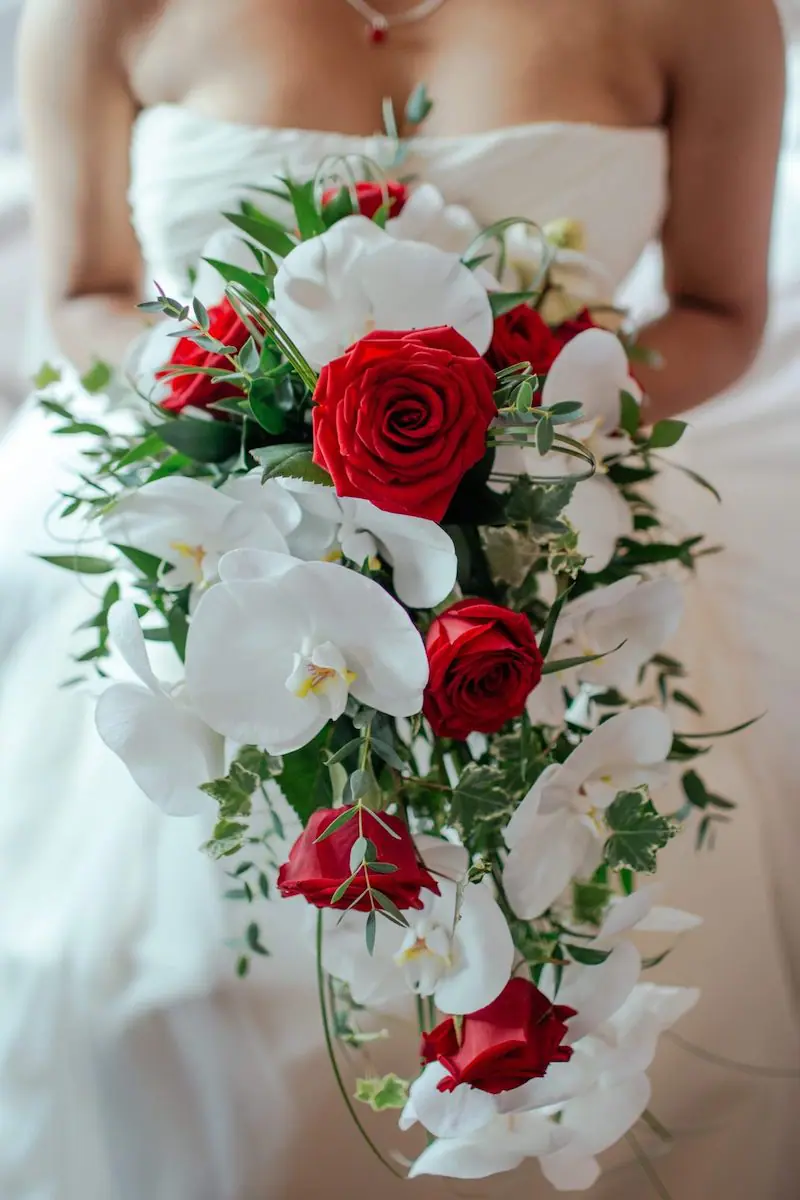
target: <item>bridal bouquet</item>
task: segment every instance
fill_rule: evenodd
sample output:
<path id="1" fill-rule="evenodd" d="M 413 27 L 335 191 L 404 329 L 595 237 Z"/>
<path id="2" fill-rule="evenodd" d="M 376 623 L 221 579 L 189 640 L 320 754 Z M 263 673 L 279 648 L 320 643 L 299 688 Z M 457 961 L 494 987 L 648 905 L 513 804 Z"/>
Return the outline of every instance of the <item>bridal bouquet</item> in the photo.
<path id="1" fill-rule="evenodd" d="M 255 908 L 263 897 L 299 897 L 316 910 L 321 1021 L 345 1103 L 399 1112 L 400 1129 L 422 1125 L 429 1142 L 407 1172 L 479 1179 L 536 1158 L 555 1189 L 589 1188 L 600 1172 L 595 1156 L 651 1117 L 648 1072 L 660 1034 L 696 1002 L 695 991 L 641 982 L 641 971 L 664 955 L 640 950 L 642 936 L 676 937 L 697 919 L 657 904 L 656 857 L 693 809 L 702 810 L 702 837 L 728 803 L 709 793 L 690 763 L 705 747 L 674 731 L 668 709 L 698 706 L 683 689 L 683 668 L 664 652 L 682 614 L 681 571 L 690 570 L 702 538 L 672 539 L 646 493 L 661 450 L 679 440 L 681 422 L 649 424 L 634 375 L 637 347 L 603 326 L 616 316 L 608 306 L 587 304 L 598 270 L 579 253 L 579 230 L 567 221 L 545 230 L 515 219 L 484 229 L 430 186 L 347 178 L 326 188 L 326 166 L 314 182 L 279 181 L 262 207 L 246 200 L 210 246 L 188 296 L 160 295 L 142 307 L 159 317 L 135 364 L 142 403 L 113 427 L 82 420 L 47 388 L 45 406 L 87 444 L 83 486 L 66 497 L 65 515 L 85 514 L 98 554 L 87 543 L 53 562 L 90 576 L 112 576 L 87 627 L 93 643 L 80 657 L 102 681 L 96 726 L 143 791 L 169 815 L 206 817 L 206 851 L 230 867 L 232 896 Z M 415 997 L 421 1050 L 391 1074 L 344 1081 L 335 1046 L 366 1044 L 363 1011 Z M 270 937 L 250 920 L 237 958 L 242 975 Z M 674 771 L 683 775 L 684 809 L 665 813 L 657 797 Z"/>

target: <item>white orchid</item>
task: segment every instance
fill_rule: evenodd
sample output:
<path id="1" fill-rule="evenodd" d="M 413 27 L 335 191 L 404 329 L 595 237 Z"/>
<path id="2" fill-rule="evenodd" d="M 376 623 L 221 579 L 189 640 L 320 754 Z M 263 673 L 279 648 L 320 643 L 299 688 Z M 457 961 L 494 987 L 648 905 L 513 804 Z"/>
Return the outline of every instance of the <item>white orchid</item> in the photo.
<path id="1" fill-rule="evenodd" d="M 610 900 L 597 936 L 597 945 L 604 946 L 611 944 L 613 940 L 630 931 L 646 933 L 679 935 L 702 925 L 702 918 L 689 912 L 655 903 L 663 893 L 663 884 L 649 883 L 640 886 L 628 896 L 615 896 Z"/>
<path id="2" fill-rule="evenodd" d="M 465 848 L 425 835 L 415 839 L 425 865 L 435 876 L 442 895 L 425 894 L 424 909 L 406 911 L 407 930 L 386 922 L 380 923 L 372 956 L 365 950 L 363 913 L 327 914 L 324 948 L 325 970 L 346 982 L 356 1003 L 377 1007 L 410 991 L 422 996 L 432 996 L 438 1009 L 445 1013 L 468 1013 L 483 1008 L 498 996 L 510 979 L 515 949 L 508 925 L 487 883 L 463 883 L 469 865 Z"/>
<path id="3" fill-rule="evenodd" d="M 199 785 L 223 773 L 224 741 L 191 710 L 184 691 L 158 680 L 150 664 L 144 636 L 134 605 L 121 600 L 108 611 L 110 642 L 140 682 L 123 682 L 112 684 L 101 695 L 96 708 L 96 725 L 102 740 L 125 764 L 137 785 L 157 806 L 170 815 L 185 816 L 215 811 L 214 801 L 199 790 Z"/>
<path id="4" fill-rule="evenodd" d="M 421 518 L 386 512 L 367 500 L 337 496 L 333 489 L 297 480 L 287 479 L 280 481 L 302 509 L 302 519 L 289 537 L 289 549 L 302 559 L 334 558 L 338 553 L 360 566 L 364 561 L 383 560 L 393 569 L 394 588 L 400 600 L 411 608 L 431 608 L 445 600 L 454 587 L 457 571 L 457 557 L 451 537 L 437 523 Z"/>
<path id="5" fill-rule="evenodd" d="M 657 786 L 668 779 L 667 757 L 672 745 L 672 729 L 667 715 L 657 708 L 643 707 L 618 713 L 588 735 L 561 765 L 552 765 L 544 771 L 512 816 L 504 834 L 510 851 L 504 871 L 504 883 L 510 903 L 519 916 L 530 919 L 543 913 L 574 877 L 588 878 L 599 864 L 605 835 L 599 817 L 621 790 L 642 785 Z"/>
<path id="6" fill-rule="evenodd" d="M 236 742 L 261 744 L 272 754 L 288 753 L 307 744 L 328 722 L 342 716 L 349 693 L 368 706 L 393 716 L 408 716 L 419 712 L 429 670 L 423 642 L 406 611 L 377 583 L 345 567 L 330 563 L 304 563 L 294 557 L 255 550 L 238 550 L 224 556 L 219 564 L 220 583 L 204 594 L 191 621 L 186 654 L 187 687 L 196 710 L 209 725 Z"/>
<path id="7" fill-rule="evenodd" d="M 288 546 L 279 526 L 286 527 L 286 495 L 281 489 L 265 487 L 257 494 L 250 488 L 248 502 L 237 499 L 234 485 L 230 494 L 194 479 L 180 476 L 171 476 L 146 485 L 121 499 L 102 523 L 103 535 L 112 543 L 130 546 L 154 555 L 173 568 L 164 578 L 164 583 L 177 588 L 214 582 L 220 559 L 227 551 L 242 547 L 250 547 L 288 554 Z"/>
<path id="8" fill-rule="evenodd" d="M 390 218 L 386 223 L 386 233 L 399 240 L 411 240 L 432 245 L 444 251 L 462 255 L 480 232 L 480 226 L 470 212 L 462 206 L 447 203 L 439 190 L 431 183 L 421 183 L 411 192 L 398 216 Z"/>
<path id="9" fill-rule="evenodd" d="M 633 576 L 590 592 L 565 606 L 556 625 L 549 655 L 555 660 L 604 654 L 602 658 L 546 677 L 529 698 L 528 711 L 532 721 L 559 724 L 564 715 L 561 687 L 574 691 L 582 684 L 616 689 L 628 695 L 635 686 L 639 671 L 676 633 L 683 613 L 683 594 L 678 584 L 670 579 L 649 581 Z"/>
<path id="10" fill-rule="evenodd" d="M 613 293 L 613 281 L 606 266 L 584 254 L 582 232 L 575 223 L 561 221 L 544 227 L 543 233 L 548 240 L 550 253 L 549 280 L 551 286 L 545 298 L 542 314 L 549 323 L 558 323 L 571 317 L 582 308 L 604 302 Z M 544 247 L 542 234 L 523 224 L 515 224 L 505 233 L 506 269 L 502 282 L 514 290 L 529 290 L 536 282 L 543 263 Z"/>
<path id="11" fill-rule="evenodd" d="M 419 242 L 396 240 L 363 215 L 343 218 L 322 235 L 300 243 L 284 259 L 275 278 L 275 318 L 314 368 L 320 369 L 372 329 L 405 330 L 443 325 L 453 326 L 482 354 L 488 347 L 492 334 L 492 314 L 486 291 L 456 255 Z"/>

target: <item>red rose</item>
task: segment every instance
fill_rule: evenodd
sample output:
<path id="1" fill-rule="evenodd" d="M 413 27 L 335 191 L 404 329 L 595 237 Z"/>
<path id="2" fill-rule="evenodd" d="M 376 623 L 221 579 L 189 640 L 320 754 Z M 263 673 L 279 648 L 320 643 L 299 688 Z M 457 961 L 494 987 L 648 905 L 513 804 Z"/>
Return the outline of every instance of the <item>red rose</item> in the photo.
<path id="1" fill-rule="evenodd" d="M 235 395 L 245 395 L 229 385 L 223 391 L 213 377 L 202 374 L 181 374 L 168 378 L 170 396 L 161 402 L 161 407 L 172 412 L 179 412 L 188 406 L 204 410 L 216 400 Z M 241 350 L 248 339 L 250 333 L 227 298 L 219 304 L 208 309 L 209 323 L 208 334 L 225 345 Z M 180 338 L 170 360 L 169 365 L 233 369 L 227 356 L 203 349 L 190 339 Z"/>
<path id="2" fill-rule="evenodd" d="M 567 1032 L 566 1021 L 577 1013 L 572 1008 L 554 1004 L 526 978 L 512 978 L 495 1001 L 477 1012 L 464 1016 L 460 1032 L 451 1016 L 422 1038 L 421 1055 L 426 1064 L 437 1060 L 450 1073 L 437 1084 L 440 1091 L 448 1092 L 465 1083 L 481 1091 L 496 1094 L 520 1087 L 531 1079 L 543 1077 L 552 1063 L 569 1061 L 573 1049 L 560 1045 Z"/>
<path id="3" fill-rule="evenodd" d="M 372 332 L 355 343 L 345 354 L 322 368 L 313 399 L 314 462 L 329 471 L 339 495 L 368 499 L 383 510 L 441 521 L 463 475 L 485 455 L 487 429 L 497 413 L 493 392 L 496 382 L 493 372 L 465 338 L 448 326 L 401 332 Z"/>
<path id="4" fill-rule="evenodd" d="M 431 671 L 424 697 L 423 710 L 436 736 L 464 739 L 472 732 L 495 733 L 510 719 L 522 713 L 528 696 L 540 681 L 543 661 L 527 616 L 479 599 L 466 599 L 455 603 L 433 621 L 425 641 Z"/>
<path id="5" fill-rule="evenodd" d="M 495 371 L 523 362 L 530 362 L 533 371 L 537 374 L 547 374 L 562 345 L 537 311 L 526 304 L 521 304 L 496 318 L 492 341 L 486 355 L 486 359 Z"/>
<path id="6" fill-rule="evenodd" d="M 388 197 L 390 217 L 397 217 L 402 210 L 408 197 L 408 190 L 405 185 L 396 181 L 388 181 L 385 185 L 372 181 L 360 181 L 355 184 L 355 190 L 359 213 L 364 216 L 372 219 Z M 339 187 L 331 187 L 324 191 L 322 197 L 322 206 L 324 207 L 335 199 L 343 189 Z"/>
<path id="7" fill-rule="evenodd" d="M 572 318 L 563 322 L 552 330 L 552 334 L 560 349 L 579 334 L 593 328 L 597 328 L 589 310 L 585 307 Z"/>
<path id="8" fill-rule="evenodd" d="M 321 842 L 316 839 L 342 814 L 343 809 L 321 809 L 312 814 L 306 827 L 291 849 L 288 860 L 279 868 L 278 887 L 284 898 L 300 895 L 317 907 L 369 911 L 372 905 L 365 891 L 365 873 L 362 867 L 341 897 L 332 905 L 331 898 L 337 890 L 351 876 L 350 851 L 361 833 L 375 845 L 376 861 L 393 864 L 397 869 L 391 873 L 373 873 L 371 884 L 392 900 L 399 909 L 424 907 L 419 895 L 422 887 L 439 894 L 438 885 L 419 860 L 408 828 L 399 817 L 381 814 L 381 823 L 366 812 L 362 822 L 355 816 Z M 396 836 L 386 830 L 384 823 Z"/>

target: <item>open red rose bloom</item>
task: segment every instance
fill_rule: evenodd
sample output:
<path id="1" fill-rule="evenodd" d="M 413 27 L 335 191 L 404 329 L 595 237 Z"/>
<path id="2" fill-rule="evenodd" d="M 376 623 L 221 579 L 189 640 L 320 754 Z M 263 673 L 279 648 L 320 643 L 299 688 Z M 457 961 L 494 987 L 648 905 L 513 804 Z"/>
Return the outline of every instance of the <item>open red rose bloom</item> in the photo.
<path id="1" fill-rule="evenodd" d="M 402 332 L 375 331 L 358 340 L 345 354 L 322 368 L 313 399 L 314 462 L 328 470 L 339 495 L 365 498 L 386 511 L 441 521 L 464 474 L 485 455 L 487 430 L 497 414 L 494 373 L 465 337 L 445 326 Z"/>
<path id="2" fill-rule="evenodd" d="M 495 733 L 508 721 L 523 712 L 527 698 L 541 679 L 543 661 L 528 616 L 480 599 L 465 599 L 454 604 L 434 620 L 428 632 L 426 644 L 430 667 L 430 678 L 425 692 L 423 711 L 436 735 L 464 739 L 472 732 Z"/>
<path id="3" fill-rule="evenodd" d="M 495 1000 L 484 1008 L 462 1018 L 460 1030 L 451 1016 L 422 1037 L 421 1056 L 426 1063 L 437 1061 L 450 1072 L 437 1084 L 440 1091 L 449 1092 L 463 1083 L 482 1091 L 496 1094 L 514 1089 L 533 1079 L 543 1077 L 551 1063 L 570 1061 L 572 1049 L 561 1044 L 567 1032 L 566 1022 L 577 1013 L 571 1008 L 553 1004 L 530 980 L 513 977 Z"/>
<path id="4" fill-rule="evenodd" d="M 342 809 L 321 809 L 313 813 L 278 874 L 278 887 L 284 898 L 300 895 L 317 907 L 368 911 L 374 906 L 365 888 L 365 868 L 358 871 L 342 896 L 333 904 L 332 898 L 341 885 L 351 877 L 350 853 L 359 835 L 359 821 L 351 820 L 322 840 L 318 840 L 335 819 L 342 817 Z M 424 887 L 439 895 L 438 884 L 420 862 L 407 827 L 399 817 L 382 813 L 379 821 L 367 815 L 365 833 L 375 846 L 377 861 L 393 864 L 395 872 L 379 875 L 380 889 L 400 909 L 423 908 L 420 892 Z"/>

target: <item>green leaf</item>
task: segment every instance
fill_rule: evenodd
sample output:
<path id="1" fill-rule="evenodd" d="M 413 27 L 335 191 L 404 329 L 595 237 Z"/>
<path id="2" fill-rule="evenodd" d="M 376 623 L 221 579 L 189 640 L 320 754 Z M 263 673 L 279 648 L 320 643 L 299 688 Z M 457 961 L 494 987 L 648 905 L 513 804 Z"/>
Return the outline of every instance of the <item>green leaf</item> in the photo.
<path id="1" fill-rule="evenodd" d="M 563 947 L 574 961 L 582 965 L 592 966 L 601 964 L 608 958 L 611 952 L 610 950 L 599 950 L 589 947 L 564 942 Z"/>
<path id="2" fill-rule="evenodd" d="M 277 763 L 268 753 L 253 745 L 245 745 L 239 750 L 235 760 L 240 765 L 249 773 L 257 778 L 260 782 L 264 782 L 272 777 Z"/>
<path id="3" fill-rule="evenodd" d="M 104 427 L 94 423 L 86 422 L 74 422 L 69 425 L 58 429 L 54 431 L 54 435 L 62 436 L 90 435 L 95 437 L 104 438 L 108 436 L 108 432 Z"/>
<path id="4" fill-rule="evenodd" d="M 394 923 L 403 927 L 408 927 L 408 921 L 392 899 L 379 890 L 372 888 L 372 896 L 379 906 L 381 913 L 391 919 Z"/>
<path id="5" fill-rule="evenodd" d="M 687 423 L 676 419 L 665 419 L 656 423 L 652 430 L 651 435 L 646 445 L 646 449 L 660 449 L 672 447 L 679 442 L 687 427 Z"/>
<path id="6" fill-rule="evenodd" d="M 373 1111 L 380 1112 L 389 1109 L 403 1109 L 408 1099 L 409 1083 L 392 1073 L 380 1078 L 358 1079 L 356 1083 L 356 1091 L 353 1097 L 358 1101 L 368 1104 Z"/>
<path id="7" fill-rule="evenodd" d="M 249 971 L 250 961 L 247 955 L 240 955 L 237 960 L 236 969 L 236 973 L 239 978 L 242 978 L 246 977 Z"/>
<path id="8" fill-rule="evenodd" d="M 253 922 L 248 925 L 245 935 L 248 947 L 254 952 L 263 956 L 269 956 L 269 952 L 263 945 L 260 940 L 260 931 L 257 923 Z"/>
<path id="9" fill-rule="evenodd" d="M 324 233 L 326 227 L 315 200 L 313 179 L 300 185 L 287 178 L 283 178 L 285 185 L 295 212 L 298 230 L 302 239 L 306 240 Z"/>
<path id="10" fill-rule="evenodd" d="M 166 448 L 163 441 L 156 433 L 151 433 L 127 452 L 113 464 L 113 471 L 116 472 L 145 458 L 156 456 Z"/>
<path id="11" fill-rule="evenodd" d="M 153 555 L 135 548 L 114 544 L 115 548 L 136 567 L 145 578 L 153 581 L 157 580 L 162 561 Z"/>
<path id="12" fill-rule="evenodd" d="M 451 820 L 463 830 L 474 829 L 476 822 L 506 822 L 514 806 L 504 786 L 502 772 L 496 767 L 471 764 L 464 769 L 452 794 L 451 803 Z"/>
<path id="13" fill-rule="evenodd" d="M 87 372 L 80 379 L 81 384 L 86 391 L 91 394 L 95 394 L 103 391 L 111 381 L 112 377 L 112 370 L 107 364 L 99 360 L 96 360 Z"/>
<path id="14" fill-rule="evenodd" d="M 81 574 L 94 575 L 106 574 L 114 570 L 114 563 L 99 557 L 79 555 L 38 555 L 40 559 L 55 566 Z"/>
<path id="15" fill-rule="evenodd" d="M 572 585 L 562 591 L 551 607 L 544 627 L 539 639 L 539 647 L 541 655 L 545 659 L 550 650 L 559 616 L 569 596 Z"/>
<path id="16" fill-rule="evenodd" d="M 274 436 L 280 435 L 285 427 L 285 416 L 270 398 L 274 396 L 274 390 L 271 386 L 267 389 L 261 386 L 261 381 L 257 381 L 251 388 L 249 398 L 249 409 L 255 421 L 268 433 Z"/>
<path id="17" fill-rule="evenodd" d="M 260 212 L 257 216 L 252 210 L 248 215 L 232 213 L 223 213 L 224 217 L 253 240 L 281 258 L 285 258 L 289 254 L 296 244 L 292 238 L 288 235 L 280 223 Z"/>
<path id="18" fill-rule="evenodd" d="M 537 298 L 538 293 L 533 291 L 523 291 L 519 292 L 493 292 L 488 294 L 493 317 L 496 318 L 523 304 L 528 305 Z"/>
<path id="19" fill-rule="evenodd" d="M 743 731 L 752 726 L 761 720 L 765 714 L 759 714 L 759 715 L 746 721 L 729 728 L 719 731 L 680 733 L 676 733 L 675 737 L 685 741 L 701 740 L 723 738 Z"/>
<path id="20" fill-rule="evenodd" d="M 365 937 L 368 954 L 372 956 L 374 952 L 376 932 L 376 915 L 374 909 L 368 913 L 365 929 Z"/>
<path id="21" fill-rule="evenodd" d="M 710 807 L 725 810 L 732 810 L 737 806 L 732 802 L 708 791 L 702 779 L 693 769 L 684 773 L 682 777 L 682 787 L 689 803 L 692 807 L 702 810 Z"/>
<path id="22" fill-rule="evenodd" d="M 406 104 L 404 116 L 407 123 L 416 126 L 422 124 L 432 110 L 433 104 L 428 94 L 426 86 L 422 81 L 413 88 Z"/>
<path id="23" fill-rule="evenodd" d="M 345 217 L 351 215 L 356 211 L 349 187 L 341 187 L 336 193 L 324 206 L 322 212 L 322 218 L 326 227 L 330 227 Z"/>
<path id="24" fill-rule="evenodd" d="M 185 661 L 186 642 L 188 635 L 188 622 L 186 614 L 179 605 L 173 605 L 169 612 L 167 620 L 170 640 L 181 662 Z"/>
<path id="25" fill-rule="evenodd" d="M 62 378 L 62 374 L 60 370 L 48 362 L 45 361 L 33 377 L 33 383 L 35 388 L 39 390 L 44 389 L 52 384 L 60 382 Z"/>
<path id="26" fill-rule="evenodd" d="M 209 314 L 199 298 L 194 297 L 192 306 L 197 323 L 204 331 L 208 331 L 210 324 Z"/>
<path id="27" fill-rule="evenodd" d="M 224 820 L 220 820 L 215 827 L 212 838 L 203 845 L 202 849 L 213 859 L 217 859 L 237 853 L 241 848 L 248 830 L 246 824 Z"/>
<path id="28" fill-rule="evenodd" d="M 212 258 L 205 258 L 204 261 L 220 274 L 225 283 L 234 283 L 240 286 L 258 302 L 263 305 L 269 302 L 271 295 L 270 290 L 261 276 L 237 266 Z"/>
<path id="29" fill-rule="evenodd" d="M 657 851 L 663 848 L 677 832 L 677 825 L 657 812 L 645 790 L 637 790 L 620 793 L 606 811 L 606 822 L 612 833 L 604 848 L 604 859 L 611 868 L 628 867 L 635 871 L 653 873 L 656 869 Z"/>
<path id="30" fill-rule="evenodd" d="M 283 756 L 283 769 L 276 778 L 282 792 L 304 826 L 313 812 L 331 806 L 333 797 L 330 773 L 321 753 L 328 746 L 334 729 L 329 723 L 314 739 L 302 748 Z"/>
<path id="31" fill-rule="evenodd" d="M 159 425 L 153 431 L 168 445 L 196 462 L 207 463 L 216 463 L 223 462 L 235 456 L 240 449 L 240 434 L 236 427 L 227 422 L 189 418 L 179 418 Z"/>
<path id="32" fill-rule="evenodd" d="M 622 642 L 617 646 L 610 650 L 593 655 L 574 657 L 545 663 L 542 669 L 542 675 L 546 675 L 569 670 L 579 666 L 606 658 L 610 654 L 616 652 L 626 643 Z"/>
<path id="33" fill-rule="evenodd" d="M 521 477 L 510 487 L 506 508 L 506 516 L 509 524 L 528 524 L 530 533 L 533 538 L 541 539 L 550 534 L 562 534 L 567 528 L 560 516 L 571 500 L 576 484 L 568 482 L 546 485 L 535 484 L 525 477 Z"/>
<path id="34" fill-rule="evenodd" d="M 536 426 L 536 445 L 538 453 L 542 456 L 546 455 L 552 448 L 555 436 L 555 432 L 552 423 L 549 419 L 541 419 Z"/>
<path id="35" fill-rule="evenodd" d="M 640 406 L 632 394 L 623 390 L 620 394 L 621 407 L 620 426 L 622 430 L 632 437 L 637 433 L 640 424 L 641 412 Z"/>
<path id="36" fill-rule="evenodd" d="M 333 486 L 329 475 L 312 461 L 312 450 L 309 446 L 301 444 L 287 444 L 255 448 L 251 453 L 264 469 L 262 480 L 278 477 L 290 477 L 327 486 Z"/>
<path id="37" fill-rule="evenodd" d="M 247 340 L 238 354 L 238 364 L 241 371 L 247 374 L 253 374 L 258 371 L 260 364 L 260 351 L 251 335 Z"/>
<path id="38" fill-rule="evenodd" d="M 573 881 L 572 909 L 576 921 L 582 924 L 588 924 L 599 926 L 602 922 L 604 913 L 612 893 L 611 889 L 606 882 L 594 879 L 589 881 Z"/>

